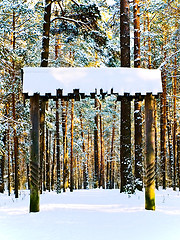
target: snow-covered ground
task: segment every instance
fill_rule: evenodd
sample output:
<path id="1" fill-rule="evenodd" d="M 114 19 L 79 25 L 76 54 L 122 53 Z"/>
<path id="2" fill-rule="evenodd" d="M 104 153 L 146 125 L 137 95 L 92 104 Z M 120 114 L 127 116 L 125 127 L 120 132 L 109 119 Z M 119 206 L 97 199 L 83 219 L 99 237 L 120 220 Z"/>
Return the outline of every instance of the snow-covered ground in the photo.
<path id="1" fill-rule="evenodd" d="M 29 213 L 29 191 L 21 191 L 19 199 L 15 199 L 13 195 L 8 198 L 7 194 L 0 194 L 0 240 L 151 240 L 180 240 L 179 226 L 180 222 L 180 194 L 169 189 L 165 191 L 161 190 L 156 192 L 156 211 L 150 211 L 144 210 L 144 193 L 138 192 L 134 195 L 120 194 L 118 190 L 107 190 L 97 189 L 93 190 L 77 190 L 72 193 L 68 192 L 57 195 L 55 192 L 41 194 L 41 198 L 40 213 Z"/>

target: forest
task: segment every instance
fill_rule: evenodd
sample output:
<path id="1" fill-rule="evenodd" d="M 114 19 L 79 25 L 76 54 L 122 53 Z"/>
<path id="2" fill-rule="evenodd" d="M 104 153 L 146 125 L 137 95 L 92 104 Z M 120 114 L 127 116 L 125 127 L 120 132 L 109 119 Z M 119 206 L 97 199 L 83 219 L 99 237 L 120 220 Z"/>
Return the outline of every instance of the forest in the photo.
<path id="1" fill-rule="evenodd" d="M 163 188 L 180 189 L 180 6 L 177 0 L 131 0 L 106 0 L 102 1 L 82 0 L 47 0 L 43 1 L 27 0 L 0 1 L 0 193 L 8 192 L 9 197 L 13 192 L 18 199 L 20 190 L 29 189 L 34 181 L 41 194 L 46 191 L 66 192 L 67 190 L 100 188 L 107 189 L 120 189 L 120 192 L 133 193 L 137 190 L 142 191 L 146 184 L 146 151 L 145 140 L 146 136 L 145 105 L 145 99 L 130 99 L 125 114 L 129 111 L 128 131 L 124 133 L 128 138 L 123 142 L 128 145 L 128 157 L 126 164 L 122 162 L 123 151 L 122 146 L 122 114 L 123 110 L 122 101 L 117 99 L 116 95 L 101 94 L 90 98 L 63 98 L 56 100 L 47 97 L 39 100 L 40 116 L 40 140 L 39 166 L 31 164 L 31 134 L 32 130 L 30 113 L 32 102 L 22 92 L 22 75 L 21 68 L 26 67 L 104 67 L 114 68 L 118 67 L 154 69 L 160 69 L 163 93 L 154 100 L 154 153 L 155 163 L 152 176 L 156 189 Z M 33 171 L 38 171 L 39 179 L 34 179 Z"/>

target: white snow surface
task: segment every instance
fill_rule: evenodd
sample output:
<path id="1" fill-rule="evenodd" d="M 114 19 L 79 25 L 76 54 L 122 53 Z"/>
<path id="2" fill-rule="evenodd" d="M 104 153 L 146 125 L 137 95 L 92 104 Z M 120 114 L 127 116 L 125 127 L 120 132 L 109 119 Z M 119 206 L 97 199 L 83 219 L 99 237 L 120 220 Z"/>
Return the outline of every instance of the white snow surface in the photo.
<path id="1" fill-rule="evenodd" d="M 101 88 L 105 92 L 110 93 L 112 88 L 114 93 L 119 93 L 119 95 L 124 95 L 125 92 L 133 95 L 136 93 L 140 93 L 143 95 L 150 92 L 157 94 L 158 92 L 162 92 L 161 75 L 161 71 L 157 69 L 126 68 L 120 68 L 122 67 L 114 68 L 59 68 L 47 67 L 49 68 L 35 67 L 24 67 L 23 70 L 23 93 L 27 93 L 31 96 L 35 93 L 40 93 L 40 95 L 44 95 L 46 93 L 51 93 L 52 95 L 56 95 L 56 89 L 63 89 L 63 94 L 65 95 L 73 92 L 73 89 L 79 89 L 80 93 L 84 93 L 88 95 L 97 89 L 98 94 Z"/>
<path id="2" fill-rule="evenodd" d="M 19 199 L 15 199 L 13 195 L 9 197 L 5 194 L 0 194 L 0 239 L 3 240 L 63 240 L 121 240 L 162 240 L 180 240 L 179 228 L 180 218 L 180 197 L 179 193 L 170 189 L 156 191 L 156 211 L 148 211 L 144 209 L 144 192 L 138 192 L 133 195 L 119 193 L 119 190 L 112 190 L 95 189 L 91 190 L 76 190 L 72 193 L 68 192 L 59 194 L 52 192 L 43 193 L 40 198 L 40 213 L 29 213 L 29 190 L 20 191 Z"/>

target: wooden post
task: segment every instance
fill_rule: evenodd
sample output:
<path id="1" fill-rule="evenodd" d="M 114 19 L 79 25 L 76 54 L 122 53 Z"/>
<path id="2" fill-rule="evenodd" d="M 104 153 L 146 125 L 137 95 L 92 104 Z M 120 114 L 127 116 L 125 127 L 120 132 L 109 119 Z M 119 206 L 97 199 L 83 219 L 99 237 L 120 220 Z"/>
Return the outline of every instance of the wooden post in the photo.
<path id="1" fill-rule="evenodd" d="M 161 96 L 161 120 L 160 127 L 161 147 L 161 161 L 162 177 L 162 181 L 163 189 L 166 189 L 167 168 L 167 164 L 166 149 L 166 110 L 164 98 L 165 97 Z"/>
<path id="2" fill-rule="evenodd" d="M 142 121 L 141 106 L 141 102 L 137 99 L 135 99 L 134 106 L 134 123 L 135 131 L 134 135 L 135 141 L 135 178 L 135 187 L 140 191 L 142 191 L 143 185 L 142 167 L 143 165 L 142 160 L 143 162 L 142 153 Z"/>
<path id="3" fill-rule="evenodd" d="M 148 210 L 155 210 L 155 162 L 155 140 L 154 121 L 154 98 L 151 94 L 147 94 L 145 100 L 145 113 L 146 133 L 146 177 L 145 196 L 145 209 Z"/>
<path id="4" fill-rule="evenodd" d="M 57 194 L 61 192 L 61 181 L 60 166 L 60 144 L 59 129 L 59 101 L 57 98 L 56 103 L 56 156 L 57 172 Z"/>
<path id="5" fill-rule="evenodd" d="M 155 184 L 157 191 L 159 187 L 159 176 L 158 161 L 158 139 L 157 124 L 157 102 L 155 98 L 154 103 L 154 120 L 155 136 Z"/>
<path id="6" fill-rule="evenodd" d="M 31 174 L 30 193 L 30 212 L 39 212 L 39 197 L 40 193 L 39 188 L 39 143 L 39 122 L 40 118 L 39 113 L 39 94 L 34 94 L 34 96 L 30 97 L 30 105 L 31 121 L 32 125 L 31 136 L 31 151 L 30 168 Z"/>
<path id="7" fill-rule="evenodd" d="M 128 96 L 124 96 L 122 100 L 121 101 L 121 123 L 120 146 L 120 163 L 121 179 L 121 183 L 120 192 L 134 193 L 132 169 L 131 156 L 131 101 Z"/>

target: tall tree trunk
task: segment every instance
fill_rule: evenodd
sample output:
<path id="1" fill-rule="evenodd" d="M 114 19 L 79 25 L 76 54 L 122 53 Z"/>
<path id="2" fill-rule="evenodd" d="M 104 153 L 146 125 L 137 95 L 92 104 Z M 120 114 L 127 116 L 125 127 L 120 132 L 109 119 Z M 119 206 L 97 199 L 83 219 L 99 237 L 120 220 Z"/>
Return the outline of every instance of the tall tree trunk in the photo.
<path id="1" fill-rule="evenodd" d="M 135 68 L 139 68 L 140 66 L 140 11 L 139 0 L 135 0 L 133 1 L 134 7 L 134 66 Z"/>
<path id="2" fill-rule="evenodd" d="M 45 149 L 45 103 L 46 105 L 45 100 L 41 99 L 40 102 L 40 193 L 42 193 L 42 182 L 43 184 L 43 190 L 47 189 L 46 188 L 45 181 L 43 181 L 43 175 L 45 171 L 44 165 L 45 161 L 45 153 L 44 155 Z"/>
<path id="3" fill-rule="evenodd" d="M 164 103 L 163 94 L 161 97 L 161 115 L 160 132 L 161 140 L 160 144 L 161 148 L 161 161 L 162 177 L 162 183 L 163 189 L 166 189 L 166 180 L 167 166 L 166 149 L 166 122 L 164 106 L 165 102 Z"/>
<path id="4" fill-rule="evenodd" d="M 67 146 L 67 115 L 68 105 L 68 101 L 65 102 L 62 98 L 62 103 L 61 101 L 62 107 L 62 123 L 63 139 L 63 192 L 65 192 L 67 187 L 68 187 L 68 180 L 69 174 L 68 167 L 68 163 Z"/>
<path id="5" fill-rule="evenodd" d="M 7 152 L 8 168 L 8 194 L 10 197 L 11 191 L 11 170 L 10 155 L 10 125 L 8 120 L 7 138 Z M 9 105 L 7 102 L 6 107 L 6 113 L 8 117 L 9 114 Z"/>
<path id="6" fill-rule="evenodd" d="M 87 167 L 87 161 L 86 157 L 85 144 L 84 129 L 82 118 L 82 114 L 80 109 L 79 113 L 80 117 L 81 131 L 82 143 L 83 159 L 83 164 L 82 162 L 83 168 L 83 183 L 84 189 L 87 189 L 88 184 L 88 180 Z"/>
<path id="7" fill-rule="evenodd" d="M 169 114 L 168 100 L 166 103 L 166 113 L 167 125 L 168 141 L 168 147 L 169 157 L 167 163 L 167 176 L 169 179 L 170 185 L 169 187 L 173 186 L 172 185 L 172 179 L 173 161 L 174 159 L 173 154 L 172 135 L 172 130 L 170 116 L 169 117 L 170 113 Z"/>
<path id="8" fill-rule="evenodd" d="M 100 165 L 99 167 L 100 159 L 99 142 L 99 114 L 100 113 L 96 112 L 95 116 L 95 120 L 94 137 L 94 159 L 95 171 L 94 176 L 95 174 L 94 179 L 94 186 L 96 189 L 99 185 L 99 173 Z M 95 108 L 97 112 L 99 109 L 99 105 L 98 100 L 99 99 L 95 98 Z"/>
<path id="9" fill-rule="evenodd" d="M 56 157 L 56 134 L 54 134 L 53 139 L 53 153 L 52 157 L 53 155 L 52 160 L 51 175 L 51 190 L 53 191 L 54 190 L 55 178 L 55 167 L 56 161 L 55 163 Z"/>
<path id="10" fill-rule="evenodd" d="M 114 148 L 115 132 L 115 122 L 116 124 L 115 118 L 115 114 L 113 114 L 113 121 L 112 132 L 111 143 L 110 158 L 110 165 L 109 163 L 110 167 L 109 165 L 110 174 L 109 179 L 110 177 L 110 189 L 113 189 L 114 187 L 114 182 L 115 168 L 114 153 Z M 114 106 L 114 111 L 116 111 L 116 102 Z"/>
<path id="11" fill-rule="evenodd" d="M 45 0 L 44 18 L 43 31 L 42 47 L 41 60 L 41 67 L 47 67 L 48 65 L 49 49 L 49 40 L 50 26 L 51 10 L 51 8 L 52 0 Z"/>
<path id="12" fill-rule="evenodd" d="M 148 36 L 148 69 L 151 69 L 152 68 L 151 61 L 151 41 L 150 32 L 151 30 L 150 25 L 149 12 L 147 12 L 147 22 Z"/>
<path id="13" fill-rule="evenodd" d="M 73 192 L 74 186 L 74 178 L 73 165 L 74 161 L 73 150 L 73 138 L 74 122 L 74 99 L 72 99 L 71 104 L 71 154 L 70 158 L 71 156 L 70 163 L 70 191 Z"/>
<path id="14" fill-rule="evenodd" d="M 4 148 L 3 153 L 0 159 L 0 193 L 4 193 L 4 172 L 5 158 L 5 148 Z M 4 146 L 6 145 L 6 133 L 4 133 L 3 142 Z"/>
<path id="15" fill-rule="evenodd" d="M 18 138 L 16 130 L 16 128 L 14 128 L 14 151 L 15 167 L 15 198 L 18 198 L 18 194 L 19 182 L 19 170 L 18 155 Z M 13 113 L 13 120 L 16 121 L 15 103 L 15 95 L 13 92 L 12 97 Z"/>
<path id="16" fill-rule="evenodd" d="M 179 192 L 180 190 L 180 132 L 177 136 L 177 158 L 178 172 L 178 178 Z"/>
<path id="17" fill-rule="evenodd" d="M 46 123 L 46 187 L 49 192 L 50 190 L 50 147 L 49 149 L 50 143 L 49 145 L 50 137 L 50 129 L 49 131 L 48 127 Z M 46 111 L 48 111 L 48 102 L 46 102 Z"/>
<path id="18" fill-rule="evenodd" d="M 120 38 L 121 56 L 121 67 L 130 67 L 130 24 L 129 7 L 129 1 L 127 0 L 121 0 L 120 3 Z"/>
<path id="19" fill-rule="evenodd" d="M 177 156 L 176 152 L 177 152 L 176 144 L 177 138 L 176 140 L 177 126 L 177 115 L 176 111 L 177 111 L 176 107 L 177 101 L 177 69 L 177 58 L 175 54 L 174 63 L 174 68 L 173 85 L 173 117 L 173 158 L 174 156 L 173 163 L 174 168 L 173 170 L 174 174 L 173 179 L 173 188 L 175 191 L 176 187 L 176 168 Z M 175 53 L 177 50 L 177 41 L 176 39 L 175 46 Z M 176 24 L 177 26 L 177 22 L 176 20 Z"/>
<path id="20" fill-rule="evenodd" d="M 100 144 L 101 148 L 100 151 L 101 149 L 100 154 L 101 152 L 100 157 L 100 181 L 99 185 L 101 188 L 101 185 L 104 190 L 105 186 L 105 167 L 104 152 L 104 144 L 103 131 L 103 127 L 102 112 L 101 110 L 102 106 L 100 102 L 100 113 L 101 111 L 100 118 Z"/>

